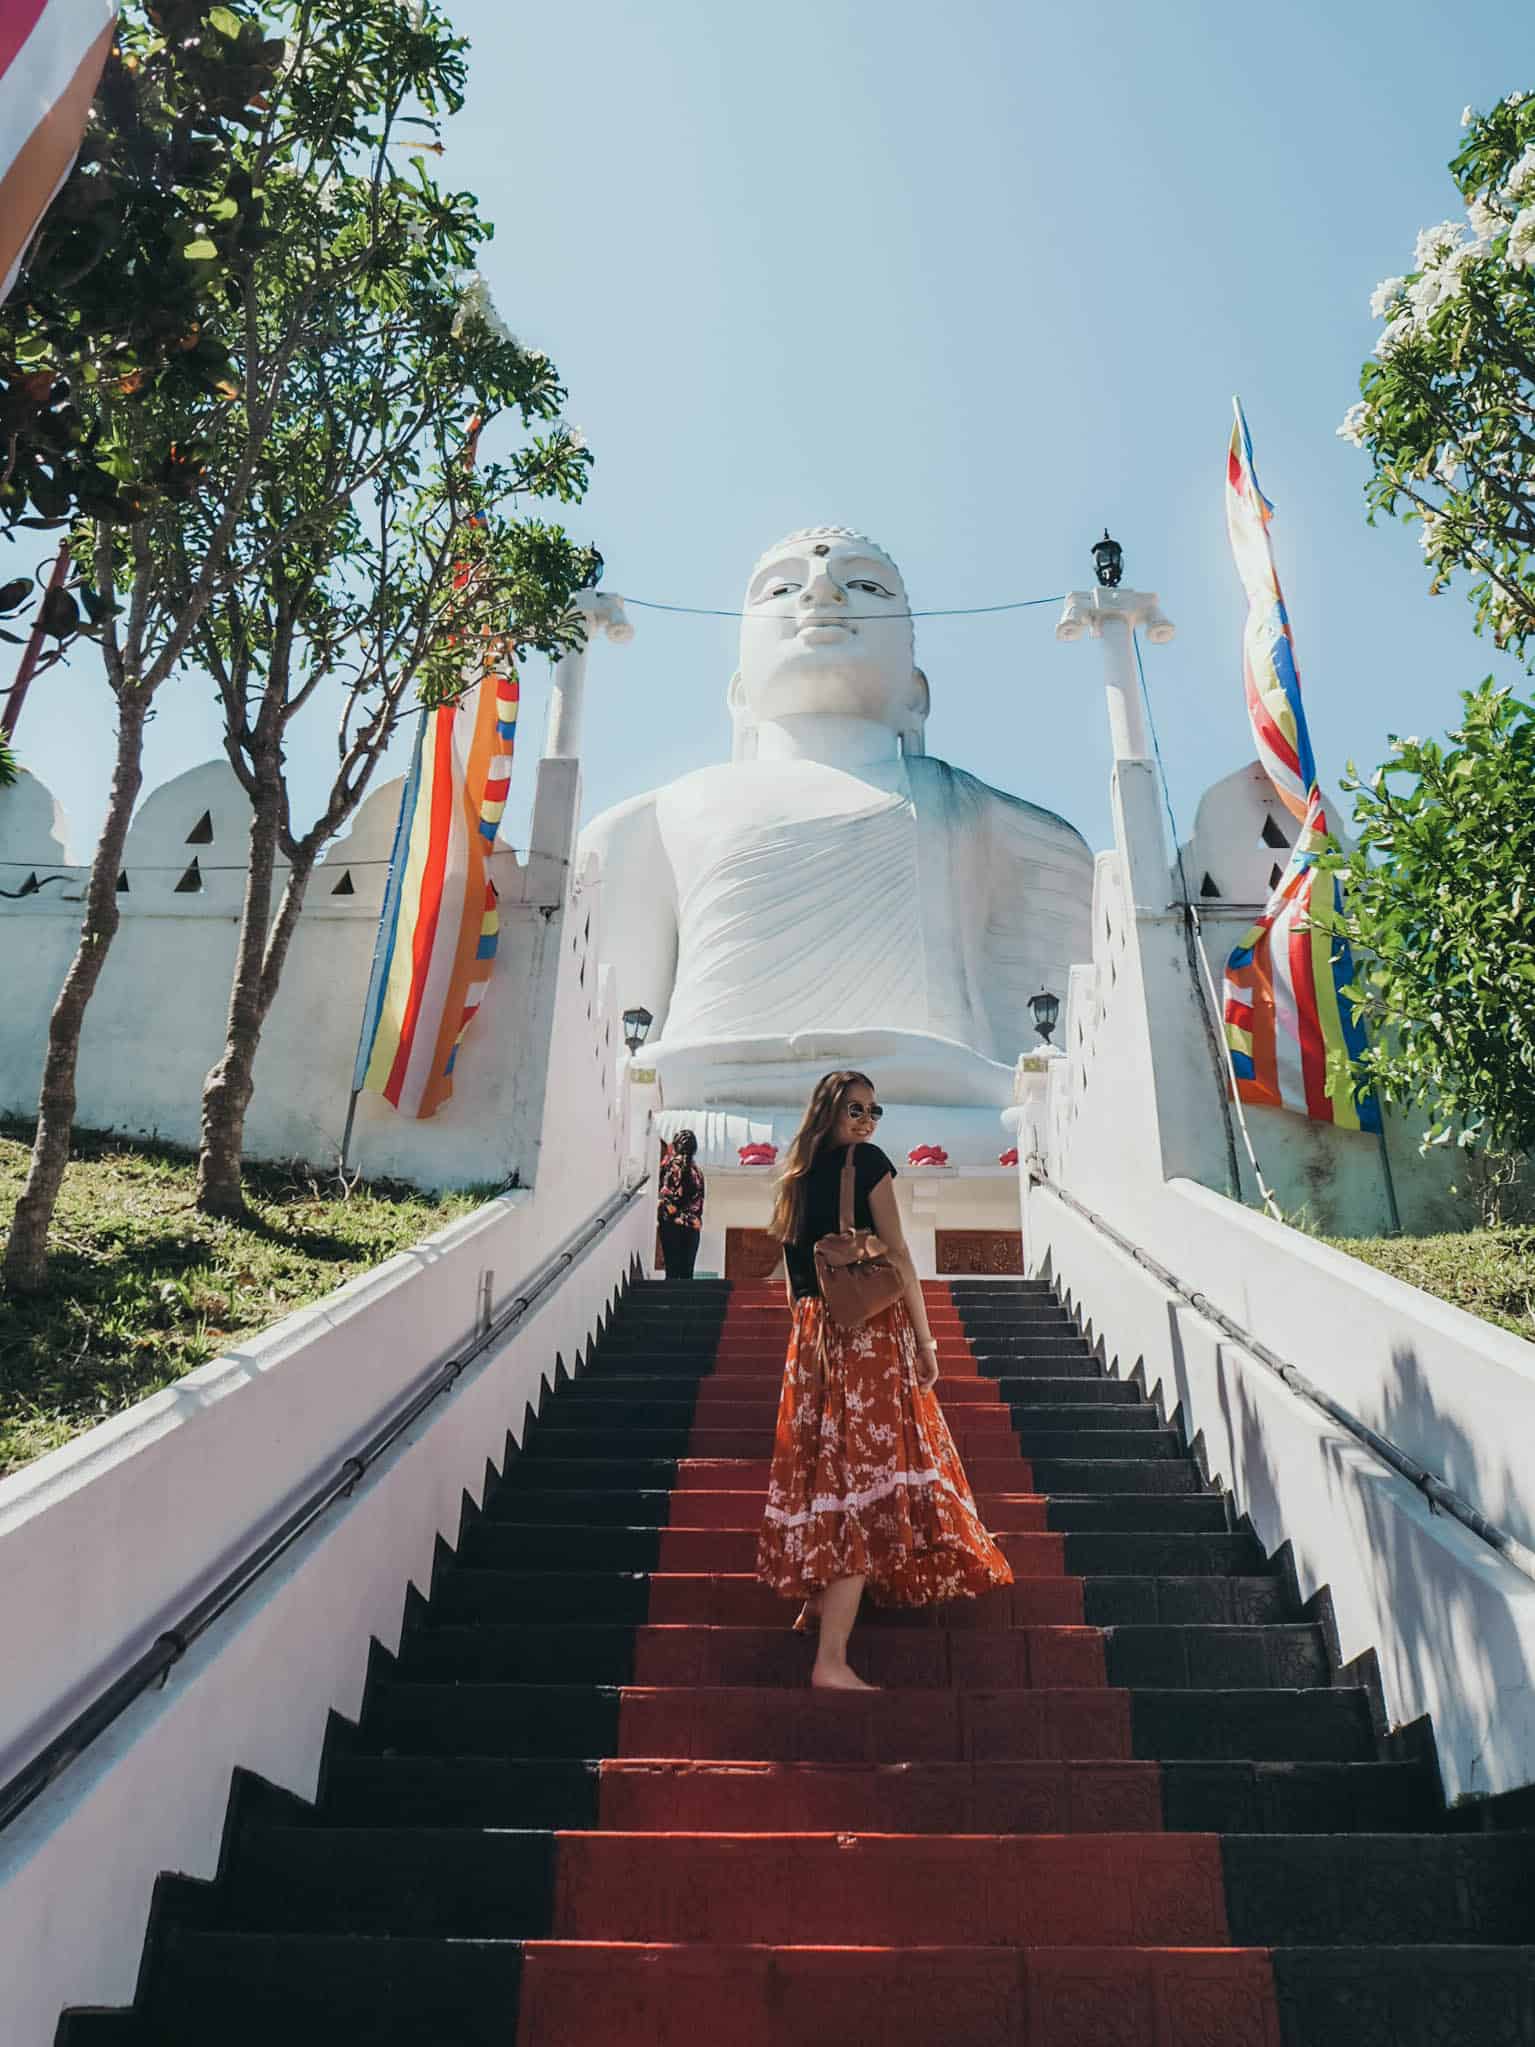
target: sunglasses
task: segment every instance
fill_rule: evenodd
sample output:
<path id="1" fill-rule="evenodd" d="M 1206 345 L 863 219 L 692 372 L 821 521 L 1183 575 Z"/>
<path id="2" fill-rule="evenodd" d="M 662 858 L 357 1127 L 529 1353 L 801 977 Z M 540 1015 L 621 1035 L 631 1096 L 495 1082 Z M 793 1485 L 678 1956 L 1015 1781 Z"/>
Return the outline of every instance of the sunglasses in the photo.
<path id="1" fill-rule="evenodd" d="M 878 1122 L 884 1114 L 883 1106 L 876 1104 L 865 1106 L 860 1104 L 850 1103 L 845 1106 L 845 1112 L 850 1120 Z"/>

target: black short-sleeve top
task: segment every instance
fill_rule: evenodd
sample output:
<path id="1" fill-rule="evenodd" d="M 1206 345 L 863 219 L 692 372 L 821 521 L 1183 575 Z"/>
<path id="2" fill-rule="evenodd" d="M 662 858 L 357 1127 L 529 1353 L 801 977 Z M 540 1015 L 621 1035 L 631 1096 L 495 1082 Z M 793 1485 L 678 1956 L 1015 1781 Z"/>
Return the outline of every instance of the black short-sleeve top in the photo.
<path id="1" fill-rule="evenodd" d="M 834 1233 L 839 1227 L 840 1180 L 847 1147 L 827 1147 L 818 1155 L 806 1177 L 804 1220 L 797 1240 L 784 1246 L 785 1263 L 795 1299 L 820 1295 L 814 1264 L 814 1245 L 821 1237 Z M 860 1143 L 854 1147 L 854 1228 L 874 1229 L 869 1204 L 869 1192 L 897 1170 L 888 1156 L 874 1143 Z"/>

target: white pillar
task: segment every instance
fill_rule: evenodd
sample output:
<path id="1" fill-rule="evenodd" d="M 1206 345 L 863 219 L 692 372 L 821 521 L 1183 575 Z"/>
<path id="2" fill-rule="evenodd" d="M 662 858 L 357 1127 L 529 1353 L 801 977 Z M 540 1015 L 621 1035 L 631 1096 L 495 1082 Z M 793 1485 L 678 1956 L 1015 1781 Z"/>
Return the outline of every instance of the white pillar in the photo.
<path id="1" fill-rule="evenodd" d="M 1066 643 L 1080 639 L 1085 632 L 1102 643 L 1106 694 L 1113 760 L 1143 759 L 1149 756 L 1132 635 L 1138 629 L 1144 629 L 1152 645 L 1170 642 L 1176 629 L 1162 614 L 1156 594 L 1100 586 L 1085 592 L 1070 593 L 1056 628 L 1056 638 Z"/>
<path id="2" fill-rule="evenodd" d="M 576 759 L 579 755 L 586 666 L 592 642 L 599 630 L 614 644 L 625 644 L 634 637 L 634 629 L 625 616 L 622 597 L 585 589 L 577 592 L 574 602 L 586 621 L 586 636 L 581 646 L 561 656 L 553 667 L 544 759 Z"/>

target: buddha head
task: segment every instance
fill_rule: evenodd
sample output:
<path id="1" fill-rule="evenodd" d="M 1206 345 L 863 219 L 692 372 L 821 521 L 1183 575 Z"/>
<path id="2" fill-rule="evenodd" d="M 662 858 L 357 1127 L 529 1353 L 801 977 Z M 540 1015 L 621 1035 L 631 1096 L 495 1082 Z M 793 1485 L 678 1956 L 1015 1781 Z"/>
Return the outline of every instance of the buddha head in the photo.
<path id="1" fill-rule="evenodd" d="M 900 735 L 907 753 L 920 752 L 928 702 L 927 682 L 915 665 L 910 603 L 900 572 L 888 554 L 873 541 L 844 527 L 820 526 L 793 533 L 761 556 L 749 581 L 742 617 L 739 670 L 730 687 L 730 706 L 736 729 L 735 758 L 747 757 L 755 750 L 752 735 L 759 724 L 803 717 L 854 718 L 884 725 Z"/>

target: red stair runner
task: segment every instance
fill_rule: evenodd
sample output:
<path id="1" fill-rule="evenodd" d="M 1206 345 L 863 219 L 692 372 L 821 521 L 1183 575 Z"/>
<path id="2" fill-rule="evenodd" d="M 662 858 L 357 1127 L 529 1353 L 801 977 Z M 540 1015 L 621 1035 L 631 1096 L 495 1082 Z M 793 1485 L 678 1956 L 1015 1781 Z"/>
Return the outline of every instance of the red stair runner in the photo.
<path id="1" fill-rule="evenodd" d="M 1279 2047 L 1279 2026 L 1268 1953 L 1230 1947 L 1218 1839 L 1163 1832 L 1159 1767 L 1131 1759 L 1130 1695 L 1106 1685 L 1102 1632 L 1082 1626 L 1083 1600 L 994 1380 L 980 1377 L 947 1288 L 929 1286 L 930 1315 L 940 1346 L 940 1396 L 983 1512 L 1018 1575 L 1014 1586 L 937 1613 L 866 1615 L 854 1640 L 855 1662 L 886 1690 L 866 1695 L 813 1694 L 806 1684 L 813 1646 L 789 1632 L 790 1610 L 753 1577 L 789 1316 L 776 1287 L 734 1291 L 676 1480 L 620 1721 L 619 1756 L 602 1765 L 599 1832 L 559 1835 L 552 1938 L 527 1944 L 517 2035 L 524 2047 L 771 2047 L 809 2042 L 888 2047 Z"/>

